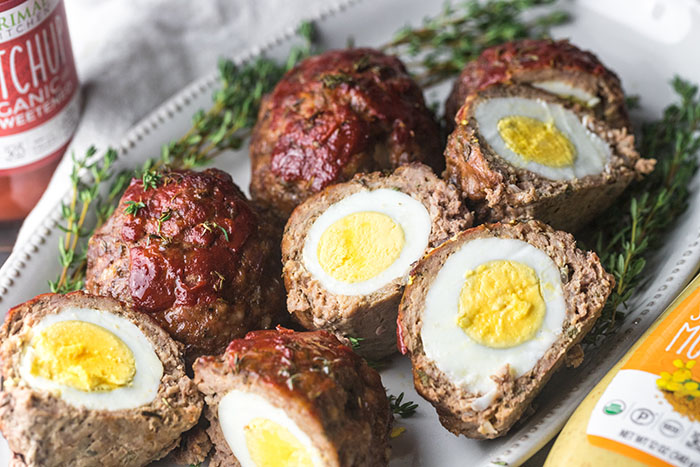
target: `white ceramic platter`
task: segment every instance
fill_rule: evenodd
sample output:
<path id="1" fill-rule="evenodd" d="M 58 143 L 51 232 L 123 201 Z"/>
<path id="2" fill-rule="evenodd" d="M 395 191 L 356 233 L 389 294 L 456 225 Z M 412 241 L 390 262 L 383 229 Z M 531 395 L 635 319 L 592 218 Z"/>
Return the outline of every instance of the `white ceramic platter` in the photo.
<path id="1" fill-rule="evenodd" d="M 646 280 L 629 303 L 629 315 L 616 337 L 589 354 L 581 368 L 560 370 L 537 399 L 535 415 L 514 427 L 507 437 L 492 441 L 476 441 L 454 436 L 442 428 L 432 407 L 415 393 L 411 382 L 410 361 L 397 356 L 382 373 L 383 382 L 391 394 L 404 393 L 419 404 L 417 414 L 409 419 L 398 419 L 397 424 L 406 428 L 406 432 L 394 441 L 391 466 L 478 466 L 492 463 L 514 465 L 522 463 L 554 436 L 583 397 L 675 296 L 691 277 L 700 261 L 700 179 L 696 176 L 688 210 L 677 222 L 662 248 L 655 252 L 646 272 Z M 573 22 L 554 31 L 554 37 L 568 37 L 576 44 L 592 51 L 621 76 L 626 92 L 640 95 L 642 108 L 632 114 L 635 121 L 656 118 L 673 97 L 668 82 L 675 73 L 700 84 L 700 3 L 695 0 L 578 0 L 561 4 L 575 17 Z M 412 0 L 344 1 L 316 18 L 324 48 L 344 47 L 351 36 L 357 45 L 375 46 L 385 43 L 403 24 L 418 24 L 423 17 L 437 13 L 442 5 L 441 1 Z M 54 278 L 59 270 L 56 245 L 62 233 L 57 224 L 60 220 L 60 205 L 59 201 L 53 209 L 42 213 L 46 220 L 30 237 L 18 246 L 0 271 L 0 312 L 4 315 L 10 307 L 48 290 L 47 280 Z M 189 128 L 192 114 L 198 109 L 208 107 L 217 81 L 215 72 L 182 90 L 141 122 L 121 141 L 118 169 L 138 167 L 146 158 L 157 156 L 162 143 L 178 138 Z M 248 157 L 246 149 L 220 156 L 214 165 L 230 172 L 241 187 L 247 188 L 250 178 Z M 278 58 L 284 57 L 291 46 L 293 31 L 289 29 L 263 47 L 248 51 L 237 59 L 245 60 L 262 53 Z M 449 84 L 427 92 L 429 101 L 444 101 Z M 7 465 L 9 453 L 6 443 L 1 439 L 0 464 Z M 94 141 L 104 149 L 111 141 Z"/>

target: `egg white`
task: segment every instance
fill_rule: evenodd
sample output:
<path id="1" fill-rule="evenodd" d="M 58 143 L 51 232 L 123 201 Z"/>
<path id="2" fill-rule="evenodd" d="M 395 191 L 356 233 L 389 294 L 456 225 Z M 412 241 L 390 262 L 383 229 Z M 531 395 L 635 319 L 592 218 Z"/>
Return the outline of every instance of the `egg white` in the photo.
<path id="1" fill-rule="evenodd" d="M 32 374 L 31 368 L 35 353 L 29 342 L 24 347 L 19 370 L 21 378 L 33 389 L 46 391 L 54 393 L 70 405 L 95 410 L 120 410 L 138 407 L 152 402 L 156 397 L 163 373 L 163 366 L 151 343 L 137 326 L 127 319 L 109 312 L 93 309 L 69 307 L 56 314 L 47 315 L 31 329 L 28 341 L 47 327 L 59 322 L 72 320 L 92 323 L 113 333 L 130 349 L 134 357 L 136 372 L 130 385 L 107 391 L 84 391 Z"/>
<path id="2" fill-rule="evenodd" d="M 600 98 L 579 87 L 573 86 L 566 82 L 558 80 L 550 80 L 531 83 L 532 86 L 549 92 L 563 98 L 572 98 L 583 103 L 588 107 L 594 107 L 600 103 Z"/>
<path id="3" fill-rule="evenodd" d="M 313 467 L 320 467 L 324 465 L 320 452 L 313 444 L 310 438 L 287 414 L 283 409 L 274 406 L 263 397 L 254 393 L 237 390 L 232 390 L 222 397 L 218 409 L 219 422 L 224 436 L 233 453 L 243 467 L 256 467 L 251 457 L 247 446 L 244 428 L 255 418 L 262 418 L 270 420 L 285 428 L 304 446 L 311 457 Z"/>
<path id="4" fill-rule="evenodd" d="M 551 180 L 569 180 L 602 173 L 611 158 L 611 147 L 603 140 L 587 128 L 588 116 L 580 117 L 572 111 L 559 104 L 545 101 L 541 99 L 531 99 L 519 97 L 500 97 L 481 101 L 473 113 L 478 124 L 479 132 L 497 154 L 513 166 L 528 170 Z M 510 116 L 521 116 L 533 118 L 545 122 L 553 121 L 556 127 L 575 147 L 576 157 L 573 165 L 565 167 L 552 167 L 532 161 L 527 161 L 508 147 L 498 131 L 498 123 L 501 119 Z"/>
<path id="5" fill-rule="evenodd" d="M 407 194 L 391 189 L 379 189 L 375 190 L 359 192 L 345 198 L 332 205 L 317 218 L 307 233 L 303 249 L 303 263 L 311 275 L 328 291 L 334 294 L 352 296 L 369 294 L 379 289 L 397 278 L 407 274 L 413 262 L 419 259 L 427 248 L 432 225 L 430 216 L 424 205 Z M 404 245 L 398 258 L 387 268 L 368 280 L 354 283 L 339 281 L 328 274 L 320 265 L 317 253 L 318 244 L 324 232 L 335 222 L 351 214 L 365 211 L 379 212 L 388 216 L 404 230 Z"/>
<path id="6" fill-rule="evenodd" d="M 511 239 L 484 238 L 470 241 L 449 257 L 436 276 L 427 293 L 422 321 L 421 337 L 425 354 L 454 383 L 471 393 L 478 393 L 485 398 L 480 406 L 472 405 L 477 411 L 485 408 L 494 394 L 496 383 L 490 378 L 501 373 L 507 363 L 516 378 L 530 371 L 561 334 L 566 312 L 566 307 L 559 269 L 546 253 L 523 241 Z M 514 347 L 498 349 L 484 346 L 471 339 L 457 323 L 460 293 L 465 281 L 465 273 L 476 268 L 484 263 L 497 260 L 508 260 L 523 263 L 534 270 L 540 282 L 540 288 L 546 307 L 545 316 L 541 327 L 532 339 Z"/>

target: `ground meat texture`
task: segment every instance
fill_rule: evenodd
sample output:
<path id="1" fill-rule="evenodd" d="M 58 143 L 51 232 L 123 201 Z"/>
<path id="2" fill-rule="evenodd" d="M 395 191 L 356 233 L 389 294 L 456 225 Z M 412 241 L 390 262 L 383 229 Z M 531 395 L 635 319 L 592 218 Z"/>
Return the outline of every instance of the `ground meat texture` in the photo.
<path id="1" fill-rule="evenodd" d="M 353 296 L 330 293 L 304 266 L 303 251 L 307 233 L 318 217 L 334 204 L 353 194 L 385 188 L 397 190 L 409 195 L 423 204 L 429 213 L 432 225 L 428 248 L 435 247 L 447 239 L 472 225 L 473 216 L 464 206 L 456 189 L 434 175 L 429 167 L 416 163 L 398 169 L 391 175 L 377 173 L 356 175 L 351 181 L 332 186 L 315 195 L 296 208 L 287 224 L 282 242 L 284 282 L 288 292 L 287 301 L 288 310 L 306 329 L 323 329 L 333 332 L 342 340 L 352 337 L 363 339 L 357 351 L 367 358 L 377 359 L 395 353 L 396 314 L 407 276 L 401 276 L 370 294 Z"/>
<path id="2" fill-rule="evenodd" d="M 331 184 L 348 180 L 356 173 L 390 169 L 412 161 L 424 162 L 440 172 L 444 164 L 440 156 L 442 146 L 438 124 L 425 104 L 421 89 L 412 79 L 399 59 L 372 49 L 360 48 L 331 51 L 306 59 L 286 74 L 271 93 L 263 100 L 251 142 L 252 179 L 250 189 L 253 199 L 268 206 L 286 220 L 294 207 L 311 195 Z"/>
<path id="3" fill-rule="evenodd" d="M 199 355 L 221 353 L 232 338 L 244 336 L 249 330 L 267 328 L 279 322 L 284 316 L 284 288 L 280 277 L 279 234 L 267 217 L 248 201 L 226 173 L 215 169 L 208 169 L 202 172 L 186 171 L 166 172 L 155 176 L 156 186 L 150 186 L 141 179 L 133 179 L 113 215 L 89 241 L 86 288 L 89 292 L 118 298 L 152 317 L 177 340 L 185 344 L 186 358 L 190 362 Z"/>
<path id="4" fill-rule="evenodd" d="M 597 117 L 614 128 L 631 128 L 620 81 L 616 74 L 604 66 L 594 54 L 582 50 L 565 40 L 537 39 L 525 39 L 509 42 L 488 48 L 476 59 L 467 64 L 456 81 L 445 105 L 445 117 L 450 131 L 454 126 L 454 118 L 468 95 L 494 84 L 521 84 L 525 85 L 545 81 L 559 81 L 581 89 L 601 100 L 594 108 Z"/>
<path id="5" fill-rule="evenodd" d="M 81 291 L 65 295 L 51 294 L 41 295 L 10 310 L 0 331 L 0 428 L 14 454 L 9 465 L 14 466 L 141 466 L 163 457 L 180 443 L 180 434 L 196 424 L 202 410 L 203 401 L 194 384 L 186 375 L 181 346 L 175 342 L 149 317 L 128 308 L 114 299 L 88 295 Z M 149 341 L 163 365 L 164 372 L 157 395 L 151 403 L 136 408 L 111 411 L 79 408 L 69 404 L 52 392 L 33 389 L 20 377 L 19 368 L 24 347 L 29 340 L 31 328 L 48 315 L 59 313 L 67 308 L 85 308 L 102 310 L 126 318 L 139 328 Z"/>
<path id="6" fill-rule="evenodd" d="M 625 129 L 613 129 L 584 110 L 569 106 L 563 101 L 548 93 L 526 86 L 511 85 L 507 86 L 495 85 L 468 96 L 457 117 L 459 123 L 449 138 L 445 154 L 447 165 L 444 177 L 461 188 L 462 194 L 481 222 L 493 222 L 521 218 L 533 218 L 541 220 L 555 228 L 573 232 L 586 224 L 603 211 L 622 193 L 632 180 L 640 178 L 653 170 L 654 160 L 640 158 L 634 147 L 634 136 Z M 524 169 L 513 166 L 495 152 L 481 135 L 479 126 L 473 113 L 481 101 L 499 97 L 520 97 L 561 104 L 580 115 L 582 123 L 611 146 L 611 159 L 600 174 L 566 180 L 551 180 Z"/>
<path id="7" fill-rule="evenodd" d="M 604 270 L 596 254 L 579 250 L 572 235 L 554 230 L 541 222 L 531 221 L 522 223 L 482 225 L 464 232 L 430 252 L 415 267 L 400 306 L 398 322 L 398 339 L 402 352 L 410 355 L 413 370 L 414 384 L 418 392 L 435 407 L 443 426 L 453 433 L 475 438 L 496 438 L 505 434 L 529 407 L 532 401 L 553 374 L 565 361 L 569 351 L 582 352 L 577 345 L 590 330 L 597 319 L 614 285 L 614 278 Z M 560 269 L 566 307 L 566 315 L 561 335 L 539 360 L 531 370 L 518 378 L 505 374 L 497 377 L 498 394 L 495 400 L 482 411 L 475 410 L 471 404 L 478 396 L 456 385 L 425 355 L 421 338 L 422 318 L 426 296 L 435 278 L 449 256 L 459 250 L 461 246 L 472 240 L 493 237 L 522 240 L 545 252 Z"/>
<path id="8" fill-rule="evenodd" d="M 275 330 L 251 332 L 243 339 L 234 340 L 222 356 L 200 357 L 194 364 L 195 380 L 207 403 L 206 414 L 211 424 L 208 432 L 216 448 L 210 466 L 239 465 L 222 433 L 218 419 L 218 405 L 223 396 L 233 389 L 254 393 L 265 398 L 273 405 L 286 411 L 287 415 L 309 436 L 322 455 L 327 467 L 386 466 L 389 459 L 389 437 L 392 421 L 391 410 L 378 373 L 348 347 L 342 344 L 331 334 L 324 331 L 296 332 L 279 328 Z"/>

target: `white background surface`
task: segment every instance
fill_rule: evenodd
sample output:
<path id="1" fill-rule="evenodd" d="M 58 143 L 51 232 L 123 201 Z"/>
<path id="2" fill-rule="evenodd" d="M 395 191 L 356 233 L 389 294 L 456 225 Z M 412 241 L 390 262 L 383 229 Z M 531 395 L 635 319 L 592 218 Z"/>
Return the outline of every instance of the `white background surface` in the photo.
<path id="1" fill-rule="evenodd" d="M 223 8 L 216 2 L 128 2 L 128 8 L 115 1 L 66 0 L 79 70 L 85 87 L 87 107 L 74 147 L 82 152 L 90 143 L 116 144 L 128 127 L 192 78 L 213 71 L 217 56 L 243 52 L 245 43 L 258 44 L 297 22 L 301 16 L 310 16 L 330 2 L 303 2 L 311 7 L 295 10 L 300 3 L 285 2 L 227 3 Z M 630 315 L 617 335 L 576 370 L 563 370 L 546 386 L 534 414 L 503 439 L 482 442 L 455 437 L 440 427 L 434 410 L 412 388 L 408 359 L 396 358 L 382 373 L 383 381 L 393 394 L 403 391 L 420 406 L 415 417 L 397 422 L 408 430 L 392 443 L 394 448 L 392 466 L 488 465 L 493 460 L 516 465 L 540 448 L 561 426 L 580 400 L 675 296 L 700 261 L 700 194 L 696 177 L 689 211 L 679 219 L 665 245 L 651 259 L 647 280 L 630 302 Z M 693 0 L 614 0 L 603 10 L 592 7 L 603 0 L 566 1 L 577 21 L 555 31 L 555 37 L 571 37 L 576 44 L 594 51 L 620 74 L 627 92 L 642 95 L 642 108 L 635 117 L 654 118 L 672 97 L 667 81 L 675 72 L 700 83 L 700 14 L 688 6 L 698 4 Z M 53 208 L 66 189 L 56 187 L 33 215 L 37 221 L 48 219 L 37 232 L 18 242 L 17 250 L 0 271 L 0 311 L 46 290 L 46 280 L 56 274 L 55 245 L 60 233 L 50 222 L 60 214 Z M 356 36 L 358 44 L 378 45 L 409 20 L 415 24 L 425 14 L 436 11 L 442 2 L 419 0 L 367 0 L 320 23 L 326 46 L 342 47 L 348 35 Z M 161 143 L 183 134 L 193 111 L 209 103 L 209 96 L 198 96 L 177 114 L 154 126 L 152 117 L 127 139 L 133 143 L 124 164 L 134 165 L 157 152 Z M 244 189 L 250 177 L 244 149 L 231 157 L 221 157 L 215 164 L 230 171 Z M 666 12 L 691 18 L 693 26 L 670 43 L 666 37 L 675 24 L 665 22 Z M 202 36 L 202 29 L 218 39 L 208 42 L 211 49 L 189 43 L 175 47 L 171 42 Z M 225 31 L 219 20 L 226 15 L 246 33 L 240 37 L 233 31 Z M 169 21 L 177 7 L 192 9 L 191 16 L 178 16 L 183 23 Z M 648 19 L 643 31 L 629 24 L 630 16 Z M 141 20 L 135 24 L 133 18 L 117 20 L 118 15 L 135 15 Z M 428 100 L 440 99 L 444 96 L 429 91 Z M 135 41 L 122 48 L 120 39 Z M 0 465 L 6 451 L 0 445 Z M 80 16 L 71 14 L 83 5 Z M 165 57 L 156 51 L 165 46 Z M 208 7 L 207 14 L 194 13 Z M 264 26 L 270 33 L 259 34 Z M 227 9 L 237 4 L 240 10 Z"/>

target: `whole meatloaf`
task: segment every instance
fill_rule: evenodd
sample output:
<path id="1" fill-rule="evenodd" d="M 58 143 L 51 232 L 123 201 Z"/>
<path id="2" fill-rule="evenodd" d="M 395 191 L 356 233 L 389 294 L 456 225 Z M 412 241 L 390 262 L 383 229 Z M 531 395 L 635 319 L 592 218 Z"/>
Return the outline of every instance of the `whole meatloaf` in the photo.
<path id="1" fill-rule="evenodd" d="M 389 458 L 389 436 L 392 420 L 391 410 L 378 373 L 331 334 L 324 331 L 300 332 L 279 328 L 275 330 L 250 332 L 245 338 L 233 340 L 223 355 L 200 357 L 194 364 L 195 380 L 206 401 L 206 415 L 210 422 L 209 435 L 216 447 L 210 466 L 287 465 L 306 465 L 315 467 L 386 466 Z M 295 449 L 288 448 L 296 442 Z"/>
<path id="2" fill-rule="evenodd" d="M 360 344 L 356 351 L 369 358 L 382 358 L 396 351 L 395 338 L 397 308 L 412 264 L 420 258 L 429 248 L 433 248 L 460 231 L 471 226 L 473 216 L 463 205 L 455 188 L 436 177 L 429 167 L 415 163 L 397 169 L 391 174 L 374 173 L 356 175 L 351 181 L 334 185 L 311 197 L 295 209 L 286 226 L 282 242 L 284 282 L 288 292 L 287 301 L 288 310 L 306 329 L 323 329 L 333 332 L 342 340 L 353 338 Z M 405 260 L 402 266 L 387 275 L 382 271 L 362 281 L 336 280 L 328 275 L 331 271 L 318 266 L 319 244 L 318 233 L 330 229 L 323 220 L 330 215 L 332 220 L 340 221 L 353 215 L 376 211 L 385 212 L 395 220 L 402 219 L 399 224 L 407 240 L 410 232 L 421 231 L 425 235 L 408 257 L 400 256 L 395 263 Z M 346 244 L 338 245 L 338 254 L 346 260 L 363 255 Z M 360 262 L 375 263 L 379 260 L 368 246 L 367 258 L 355 258 Z M 357 238 L 359 243 L 372 242 L 367 238 Z M 362 233 L 356 230 L 349 233 L 361 237 Z M 408 250 L 410 241 L 402 247 Z"/>
<path id="3" fill-rule="evenodd" d="M 533 399 L 564 361 L 570 349 L 580 352 L 578 344 L 597 320 L 614 284 L 613 277 L 604 270 L 596 254 L 579 250 L 572 235 L 551 228 L 537 221 L 520 223 L 482 225 L 463 232 L 430 252 L 414 267 L 399 310 L 398 337 L 402 352 L 410 354 L 416 390 L 435 407 L 443 426 L 453 433 L 473 438 L 494 438 L 504 435 L 529 407 Z M 464 302 L 469 279 L 492 269 L 494 265 L 511 266 L 513 262 L 532 268 L 538 277 L 537 294 L 544 297 L 545 311 L 540 327 L 528 339 L 513 341 L 525 315 L 533 311 L 514 308 L 514 312 L 490 315 L 494 341 L 489 344 L 478 341 L 483 335 L 472 333 L 480 329 L 470 328 L 481 316 L 465 323 L 458 314 Z M 496 281 L 492 302 L 502 302 L 493 307 L 526 302 L 525 289 L 506 276 L 487 276 L 481 283 L 487 289 Z M 509 333 L 512 345 L 496 345 Z M 437 310 L 435 298 L 444 299 L 446 305 Z M 481 330 L 488 329 L 489 320 L 482 322 Z M 476 297 L 467 294 L 466 304 Z M 476 390 L 480 385 L 488 390 Z"/>
<path id="4" fill-rule="evenodd" d="M 86 288 L 91 293 L 116 297 L 154 318 L 174 339 L 185 344 L 186 360 L 190 362 L 200 355 L 222 352 L 233 338 L 242 336 L 250 330 L 272 327 L 284 316 L 284 290 L 280 275 L 279 234 L 268 216 L 248 201 L 228 174 L 216 169 L 208 169 L 202 172 L 187 171 L 149 172 L 144 179 L 133 179 L 112 216 L 98 229 L 89 242 Z"/>
<path id="5" fill-rule="evenodd" d="M 495 84 L 517 84 L 533 86 L 575 101 L 578 105 L 592 109 L 598 118 L 614 128 L 631 128 L 620 81 L 616 74 L 604 66 L 594 54 L 580 49 L 566 40 L 538 39 L 525 39 L 506 43 L 485 49 L 479 57 L 467 64 L 456 81 L 445 105 L 445 115 L 449 130 L 453 128 L 455 116 L 469 94 Z"/>
<path id="6" fill-rule="evenodd" d="M 272 92 L 264 98 L 252 136 L 250 150 L 252 169 L 251 194 L 253 199 L 265 205 L 286 220 L 294 207 L 311 195 L 331 184 L 348 180 L 357 173 L 391 169 L 412 161 L 424 162 L 440 172 L 444 166 L 440 153 L 442 146 L 438 126 L 430 110 L 426 107 L 421 89 L 412 79 L 399 59 L 368 48 L 330 51 L 305 59 L 285 75 Z"/>
<path id="7" fill-rule="evenodd" d="M 596 118 L 589 112 L 541 90 L 521 85 L 494 85 L 469 95 L 457 115 L 458 125 L 449 137 L 445 154 L 447 165 L 444 177 L 459 187 L 480 222 L 491 222 L 521 218 L 535 218 L 565 231 L 576 231 L 608 207 L 634 179 L 640 178 L 653 170 L 655 161 L 641 158 L 634 148 L 634 136 L 624 128 L 612 128 Z M 511 107 L 505 117 L 516 118 L 540 110 L 545 121 L 540 122 L 542 126 L 554 127 L 572 146 L 576 158 L 571 167 L 553 168 L 523 161 L 517 153 L 518 161 L 507 160 L 504 153 L 508 148 L 497 149 L 493 144 L 502 143 L 501 122 L 479 122 L 479 113 L 489 115 L 488 106 L 496 107 L 501 101 Z M 579 164 L 599 164 L 598 168 L 580 176 L 575 173 Z M 537 140 L 540 135 L 520 135 L 523 144 Z M 593 152 L 577 146 L 582 141 L 598 152 Z M 572 170 L 574 175 L 556 175 L 557 171 Z M 565 121 L 552 123 L 552 115 L 561 116 Z M 555 176 L 537 171 L 542 169 L 554 170 Z M 575 133 L 581 137 L 574 141 Z"/>
<path id="8" fill-rule="evenodd" d="M 10 310 L 0 331 L 0 429 L 14 454 L 10 462 L 11 466 L 141 466 L 161 458 L 178 445 L 181 433 L 196 425 L 204 403 L 193 382 L 187 377 L 180 345 L 173 341 L 154 321 L 111 298 L 91 296 L 81 291 L 65 295 L 51 294 L 41 295 Z M 78 316 L 113 333 L 123 332 L 129 327 L 147 343 L 147 350 L 128 339 L 123 341 L 131 350 L 135 359 L 136 373 L 128 388 L 100 389 L 98 393 L 75 389 L 59 382 L 52 386 L 40 378 L 30 378 L 40 355 L 36 341 L 39 327 L 54 319 L 54 323 L 63 316 L 64 320 L 57 323 L 74 323 Z M 90 341 L 56 348 L 55 358 L 71 356 L 78 361 L 88 353 Z M 162 368 L 152 367 L 144 363 L 145 353 L 152 353 Z M 75 367 L 66 367 L 63 371 L 80 373 L 91 369 L 77 363 Z M 133 397 L 141 398 L 144 391 L 152 394 L 140 402 L 134 401 Z M 111 329 L 108 324 L 115 321 L 121 323 Z M 146 388 L 140 386 L 139 381 L 147 381 Z M 62 374 L 52 374 L 59 381 Z M 128 394 L 117 395 L 124 389 Z M 80 348 L 87 343 L 87 350 Z"/>

